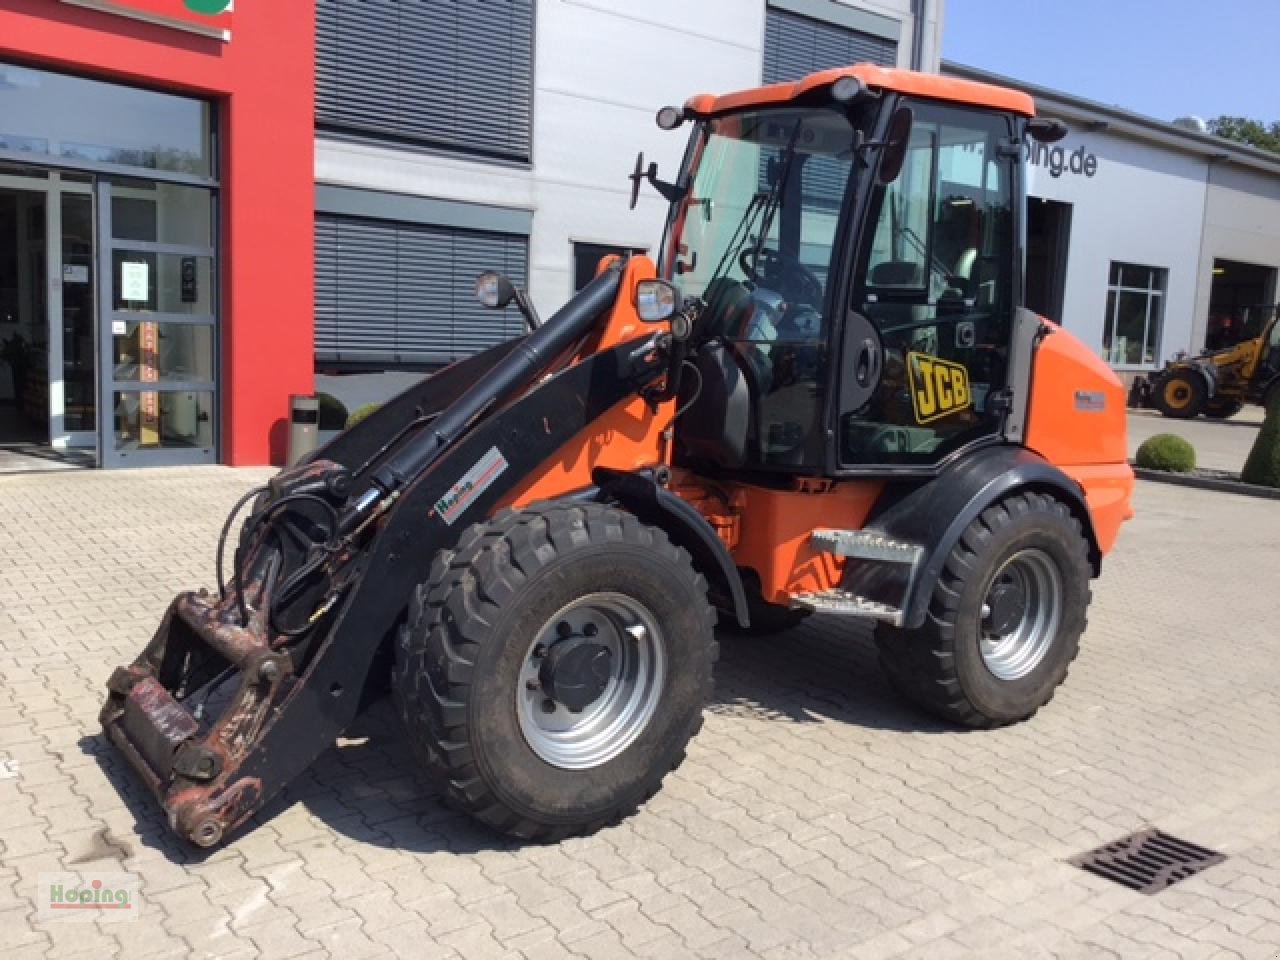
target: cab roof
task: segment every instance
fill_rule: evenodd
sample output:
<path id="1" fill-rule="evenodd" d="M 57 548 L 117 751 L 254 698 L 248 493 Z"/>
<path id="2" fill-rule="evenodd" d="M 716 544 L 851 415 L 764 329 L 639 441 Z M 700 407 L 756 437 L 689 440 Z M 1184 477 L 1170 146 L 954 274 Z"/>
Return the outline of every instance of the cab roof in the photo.
<path id="1" fill-rule="evenodd" d="M 995 85 L 957 78 L 860 63 L 813 73 L 797 81 L 772 84 L 722 95 L 698 94 L 686 101 L 686 108 L 699 115 L 715 115 L 745 108 L 785 104 L 847 76 L 857 77 L 868 88 L 1016 113 L 1028 117 L 1035 116 L 1035 101 L 1026 93 Z"/>

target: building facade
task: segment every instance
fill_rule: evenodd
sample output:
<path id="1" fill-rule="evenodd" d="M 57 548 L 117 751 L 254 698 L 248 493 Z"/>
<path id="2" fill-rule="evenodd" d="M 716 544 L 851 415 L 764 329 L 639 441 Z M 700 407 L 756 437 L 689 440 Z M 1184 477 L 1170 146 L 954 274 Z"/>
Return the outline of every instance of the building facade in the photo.
<path id="1" fill-rule="evenodd" d="M 313 22 L 292 4 L 163 0 L 7 0 L 0 10 L 0 344 L 0 440 L 87 451 L 106 467 L 212 462 L 265 463 L 283 455 L 288 393 L 312 391 Z"/>
<path id="2" fill-rule="evenodd" d="M 7 0 L 0 12 L 0 344 L 0 446 L 19 442 L 87 452 L 104 466 L 213 462 L 278 464 L 284 456 L 289 395 L 327 389 L 352 407 L 520 330 L 519 317 L 482 311 L 472 298 L 474 276 L 499 268 L 526 287 L 544 315 L 558 308 L 611 250 L 655 250 L 665 206 L 651 190 L 629 211 L 629 181 L 638 150 L 670 172 L 680 161 L 686 137 L 657 130 L 654 112 L 698 92 L 748 87 L 860 60 L 937 70 L 944 0 L 655 0 L 640 7 L 617 0 L 460 0 L 450 3 L 228 0 Z"/>
<path id="3" fill-rule="evenodd" d="M 1256 333 L 1276 307 L 1280 249 L 1280 157 L 1203 133 L 1194 122 L 1172 124 L 949 62 L 942 72 L 1022 89 L 1035 97 L 1040 114 L 1062 120 L 1070 131 L 1060 144 L 1027 147 L 1027 305 L 1074 331 L 1126 378 L 1159 368 L 1174 355 L 1227 346 Z"/>
<path id="4" fill-rule="evenodd" d="M 544 317 L 559 307 L 592 272 L 601 255 L 617 250 L 655 251 L 666 203 L 646 187 L 630 211 L 628 180 L 639 151 L 670 175 L 677 168 L 688 134 L 661 132 L 653 122 L 657 109 L 705 91 L 724 91 L 802 76 L 812 70 L 862 61 L 938 69 L 943 0 L 705 0 L 696 4 L 664 0 L 638 6 L 618 0 L 516 0 L 502 4 L 454 4 L 453 19 L 433 30 L 412 5 L 388 5 L 383 21 L 370 22 L 370 6 L 320 0 L 317 4 L 317 364 L 319 389 L 335 394 L 350 407 L 375 399 L 429 369 L 519 331 L 520 316 L 488 313 L 471 301 L 475 274 L 496 267 L 524 284 Z M 387 83 L 385 63 L 399 63 L 397 82 Z"/>

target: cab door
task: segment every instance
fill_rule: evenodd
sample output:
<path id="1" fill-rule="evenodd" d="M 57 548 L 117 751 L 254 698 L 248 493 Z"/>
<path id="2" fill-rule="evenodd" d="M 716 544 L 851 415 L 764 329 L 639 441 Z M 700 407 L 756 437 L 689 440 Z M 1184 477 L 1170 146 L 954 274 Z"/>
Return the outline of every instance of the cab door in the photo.
<path id="1" fill-rule="evenodd" d="M 857 399 L 838 408 L 834 439 L 838 469 L 846 473 L 888 468 L 926 471 L 957 450 L 1000 435 L 1007 406 L 1006 389 L 1019 264 L 1014 255 L 1019 165 L 1012 117 L 1003 114 L 922 101 L 903 101 L 913 112 L 909 144 L 900 173 L 890 184 L 873 186 L 867 206 L 867 220 L 855 258 L 847 330 L 856 330 L 853 343 L 847 335 L 841 361 L 842 388 L 874 373 L 878 379 L 861 391 L 842 389 L 840 393 Z"/>

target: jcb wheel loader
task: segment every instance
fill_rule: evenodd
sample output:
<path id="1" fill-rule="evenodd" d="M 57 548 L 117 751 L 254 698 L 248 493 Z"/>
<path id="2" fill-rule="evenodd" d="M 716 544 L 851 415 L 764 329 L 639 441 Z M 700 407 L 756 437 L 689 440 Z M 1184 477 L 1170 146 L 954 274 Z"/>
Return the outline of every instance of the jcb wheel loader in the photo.
<path id="1" fill-rule="evenodd" d="M 1268 306 L 1261 308 L 1251 308 L 1252 316 L 1245 321 L 1257 334 L 1233 346 L 1204 353 L 1199 356 L 1172 361 L 1147 384 L 1138 385 L 1138 393 L 1167 418 L 1192 419 L 1202 414 L 1212 419 L 1227 419 L 1239 412 L 1247 402 L 1258 403 L 1269 409 L 1270 403 L 1280 397 L 1280 324 L 1277 320 L 1278 307 Z"/>
<path id="2" fill-rule="evenodd" d="M 680 173 L 668 182 L 638 161 L 632 196 L 648 181 L 671 205 L 659 257 L 604 260 L 595 279 L 544 324 L 506 278 L 486 273 L 476 284 L 482 303 L 520 305 L 531 331 L 419 383 L 254 495 L 217 589 L 178 595 L 145 652 L 111 676 L 102 721 L 108 735 L 154 792 L 177 834 L 205 848 L 223 840 L 335 741 L 387 677 L 415 757 L 450 802 L 515 837 L 549 839 L 592 831 L 633 811 L 681 760 L 712 688 L 717 618 L 777 628 L 813 611 L 877 624 L 876 641 L 893 684 L 924 708 L 967 727 L 993 727 L 1031 717 L 1064 679 L 1084 629 L 1090 584 L 1130 512 L 1133 475 L 1126 462 L 1124 390 L 1109 369 L 1071 335 L 1021 307 L 1022 142 L 1062 136 L 1021 92 L 859 64 L 661 110 L 659 127 L 692 126 Z"/>

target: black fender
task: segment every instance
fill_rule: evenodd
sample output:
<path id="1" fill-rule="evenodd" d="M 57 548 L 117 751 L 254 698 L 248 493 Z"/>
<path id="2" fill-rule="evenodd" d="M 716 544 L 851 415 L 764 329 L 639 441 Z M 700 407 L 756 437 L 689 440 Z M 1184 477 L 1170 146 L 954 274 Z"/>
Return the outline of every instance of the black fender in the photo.
<path id="1" fill-rule="evenodd" d="M 904 494 L 890 486 L 864 528 L 895 540 L 921 545 L 926 550 L 913 578 L 907 583 L 903 605 L 905 627 L 914 628 L 923 624 L 934 587 L 948 557 L 967 527 L 986 509 L 1000 500 L 1026 489 L 1047 493 L 1064 503 L 1080 522 L 1089 545 L 1090 561 L 1095 577 L 1100 573 L 1101 553 L 1081 485 L 1039 455 L 1021 446 L 1001 445 L 982 448 L 963 457 L 932 478 Z M 864 566 L 850 572 L 844 587 L 858 594 L 861 579 L 877 577 L 876 569 Z"/>
<path id="2" fill-rule="evenodd" d="M 750 626 L 745 588 L 734 560 L 723 542 L 700 512 L 686 501 L 657 483 L 651 474 L 620 471 L 609 468 L 595 468 L 592 479 L 603 495 L 616 501 L 643 522 L 661 528 L 673 543 L 689 552 L 696 568 L 706 576 L 715 590 L 731 601 L 737 621 L 743 629 Z"/>

